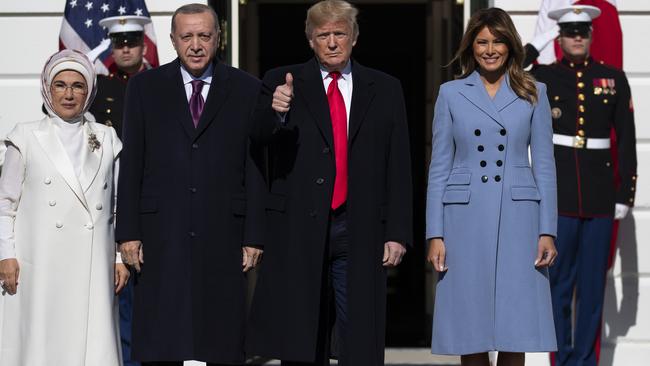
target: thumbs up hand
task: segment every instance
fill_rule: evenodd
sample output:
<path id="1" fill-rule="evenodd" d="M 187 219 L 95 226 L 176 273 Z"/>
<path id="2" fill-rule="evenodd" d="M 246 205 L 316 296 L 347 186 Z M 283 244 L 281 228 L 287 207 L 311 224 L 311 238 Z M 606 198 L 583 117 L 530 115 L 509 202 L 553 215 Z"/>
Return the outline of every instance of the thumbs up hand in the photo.
<path id="1" fill-rule="evenodd" d="M 284 113 L 288 112 L 290 108 L 290 104 L 293 98 L 293 78 L 291 73 L 287 73 L 285 77 L 285 84 L 278 86 L 273 94 L 272 106 L 273 110 L 280 113 Z"/>

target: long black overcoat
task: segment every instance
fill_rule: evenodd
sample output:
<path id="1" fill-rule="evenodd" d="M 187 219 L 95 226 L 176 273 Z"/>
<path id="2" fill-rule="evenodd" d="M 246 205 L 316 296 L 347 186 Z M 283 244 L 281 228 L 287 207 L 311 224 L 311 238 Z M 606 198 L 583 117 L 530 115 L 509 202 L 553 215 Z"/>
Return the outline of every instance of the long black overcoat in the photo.
<path id="1" fill-rule="evenodd" d="M 263 199 L 255 194 L 265 194 L 262 178 L 250 163 L 248 139 L 251 119 L 260 86 L 260 81 L 243 72 L 220 63 L 214 63 L 212 84 L 197 129 L 193 125 L 182 80 L 179 60 L 139 74 L 131 79 L 127 88 L 123 132 L 123 144 L 119 181 L 116 237 L 118 241 L 139 240 L 143 242 L 145 263 L 141 272 L 135 279 L 132 358 L 141 361 L 194 359 L 216 363 L 240 363 L 244 360 L 243 345 L 245 310 L 245 277 L 241 268 L 243 244 L 262 244 Z M 259 177 L 258 186 L 253 183 Z"/>
<path id="2" fill-rule="evenodd" d="M 271 70 L 264 77 L 262 91 L 256 114 L 253 141 L 257 143 L 270 143 L 269 170 L 270 194 L 266 204 L 267 242 L 252 306 L 246 349 L 252 354 L 299 361 L 309 361 L 315 358 L 323 279 L 324 257 L 335 171 L 332 130 L 327 99 L 317 61 L 313 59 L 306 63 Z M 348 337 L 343 342 L 344 365 L 384 365 L 386 269 L 381 265 L 385 241 L 412 243 L 412 188 L 409 137 L 402 89 L 398 79 L 354 62 L 352 68 L 353 85 L 348 138 L 348 194 L 347 207 L 350 241 L 348 267 L 348 308 L 349 328 Z M 287 71 L 294 76 L 294 98 L 285 125 L 280 125 L 276 114 L 271 108 L 272 94 L 276 87 L 284 83 Z"/>

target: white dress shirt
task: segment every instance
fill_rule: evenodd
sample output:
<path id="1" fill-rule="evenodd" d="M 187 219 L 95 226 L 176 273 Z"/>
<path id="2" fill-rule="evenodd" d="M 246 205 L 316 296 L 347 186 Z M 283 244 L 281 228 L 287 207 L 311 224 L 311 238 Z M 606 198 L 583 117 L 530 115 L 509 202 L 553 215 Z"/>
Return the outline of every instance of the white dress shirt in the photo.
<path id="1" fill-rule="evenodd" d="M 210 63 L 208 67 L 205 71 L 201 76 L 197 78 L 192 75 L 181 65 L 180 69 L 185 90 L 188 104 L 192 94 L 192 86 L 191 82 L 194 80 L 202 80 L 204 83 L 201 93 L 205 102 L 207 98 L 211 83 L 212 79 L 213 69 L 212 63 Z"/>

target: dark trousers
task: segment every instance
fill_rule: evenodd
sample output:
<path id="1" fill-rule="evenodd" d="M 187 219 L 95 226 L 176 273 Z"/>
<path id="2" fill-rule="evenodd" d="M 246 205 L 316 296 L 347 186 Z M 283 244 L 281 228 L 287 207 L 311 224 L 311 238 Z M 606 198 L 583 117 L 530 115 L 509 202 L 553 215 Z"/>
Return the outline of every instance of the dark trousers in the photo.
<path id="1" fill-rule="evenodd" d="M 558 254 L 555 264 L 549 269 L 558 351 L 555 356 L 556 366 L 597 366 L 594 343 L 599 334 L 602 316 L 607 266 L 613 222 L 613 218 L 579 218 L 559 216 L 558 223 L 558 234 L 556 242 Z M 574 289 L 576 297 L 575 309 L 576 315 L 575 328 L 572 332 L 572 308 Z"/>
<path id="2" fill-rule="evenodd" d="M 139 362 L 131 360 L 131 352 L 132 312 L 133 290 L 133 285 L 136 275 L 132 272 L 129 280 L 126 285 L 119 294 L 119 318 L 120 334 L 122 350 L 122 357 L 124 366 L 140 366 Z"/>
<path id="3" fill-rule="evenodd" d="M 144 362 L 143 361 L 142 366 L 183 366 L 184 361 L 164 361 L 162 362 Z M 234 365 L 226 364 L 207 363 L 206 366 L 232 366 Z"/>
<path id="4" fill-rule="evenodd" d="M 329 361 L 331 341 L 335 343 L 333 348 L 337 350 L 340 365 L 341 354 L 345 353 L 345 338 L 348 323 L 347 302 L 347 272 L 349 240 L 347 220 L 347 215 L 344 207 L 330 214 L 330 221 L 329 234 L 327 242 L 327 256 L 324 265 L 324 272 L 323 285 L 321 301 L 320 318 L 316 357 L 314 362 L 296 362 L 283 360 L 281 364 L 285 366 L 329 366 Z M 334 337 L 331 337 L 330 331 L 332 323 L 330 314 L 333 299 L 335 317 L 334 326 Z"/>

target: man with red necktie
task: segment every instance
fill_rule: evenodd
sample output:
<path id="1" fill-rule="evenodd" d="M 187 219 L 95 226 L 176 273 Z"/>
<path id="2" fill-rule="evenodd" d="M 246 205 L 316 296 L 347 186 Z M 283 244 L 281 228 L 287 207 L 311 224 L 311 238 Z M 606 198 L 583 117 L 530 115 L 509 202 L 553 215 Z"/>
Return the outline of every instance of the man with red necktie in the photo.
<path id="1" fill-rule="evenodd" d="M 249 354 L 281 359 L 284 365 L 327 365 L 334 352 L 342 366 L 359 365 L 373 366 L 384 364 L 386 269 L 398 265 L 412 240 L 412 188 L 409 137 L 404 101 L 400 81 L 386 74 L 366 67 L 350 58 L 358 37 L 357 9 L 345 1 L 327 0 L 316 3 L 307 11 L 306 36 L 316 56 L 306 63 L 282 67 L 270 71 L 264 76 L 262 92 L 255 115 L 252 142 L 269 145 L 269 178 L 270 194 L 266 203 L 267 244 L 252 305 L 247 342 Z"/>

